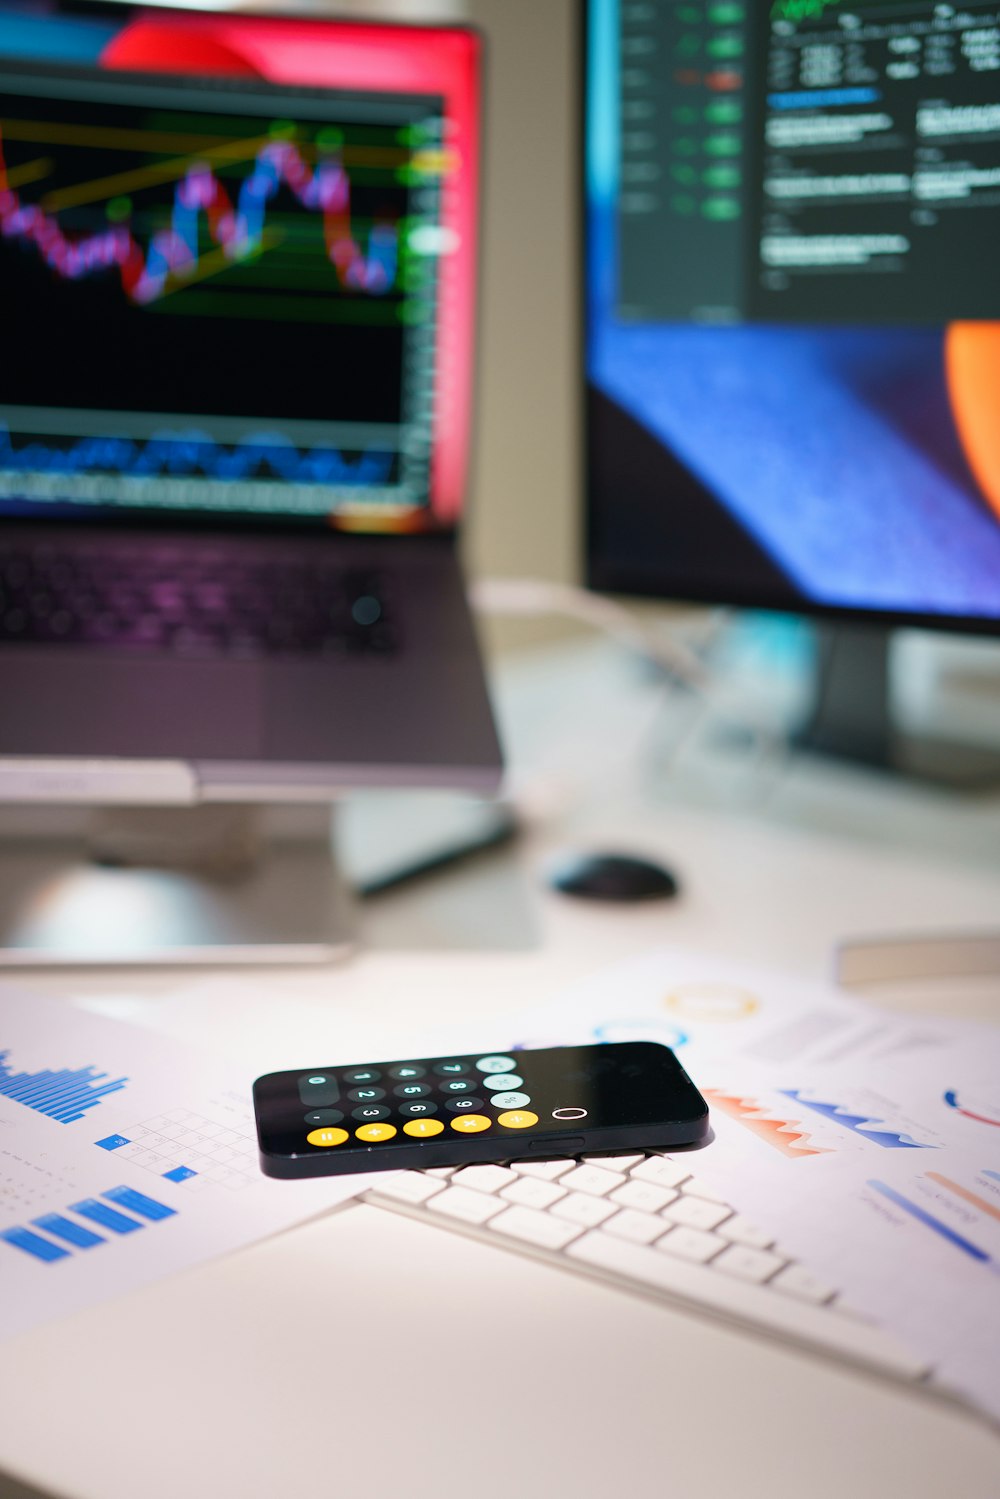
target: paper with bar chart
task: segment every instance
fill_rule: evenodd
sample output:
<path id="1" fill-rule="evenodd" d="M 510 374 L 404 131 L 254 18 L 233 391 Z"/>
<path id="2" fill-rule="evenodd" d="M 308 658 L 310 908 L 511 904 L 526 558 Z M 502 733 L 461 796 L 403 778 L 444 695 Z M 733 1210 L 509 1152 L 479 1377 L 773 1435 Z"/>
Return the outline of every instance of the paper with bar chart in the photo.
<path id="1" fill-rule="evenodd" d="M 371 1182 L 365 1177 L 285 1184 L 263 1177 L 258 1168 L 249 1079 L 231 1065 L 142 1028 L 5 988 L 0 991 L 0 1336 L 9 1336 L 248 1244 L 344 1201 Z"/>

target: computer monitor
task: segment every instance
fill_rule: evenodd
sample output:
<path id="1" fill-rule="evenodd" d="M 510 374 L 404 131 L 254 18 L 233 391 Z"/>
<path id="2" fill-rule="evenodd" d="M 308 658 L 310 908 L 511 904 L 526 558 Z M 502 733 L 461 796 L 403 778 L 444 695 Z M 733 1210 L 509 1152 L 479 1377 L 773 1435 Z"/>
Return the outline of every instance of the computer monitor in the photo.
<path id="1" fill-rule="evenodd" d="M 905 623 L 995 633 L 1000 625 L 1000 321 L 1000 103 L 1000 8 L 995 0 L 767 0 L 588 0 L 585 46 L 585 344 L 589 583 L 597 588 L 658 597 L 801 611 L 836 626 L 840 665 L 822 686 L 830 713 L 813 738 L 878 763 L 906 761 L 909 752 L 892 730 L 885 696 L 888 628 Z"/>

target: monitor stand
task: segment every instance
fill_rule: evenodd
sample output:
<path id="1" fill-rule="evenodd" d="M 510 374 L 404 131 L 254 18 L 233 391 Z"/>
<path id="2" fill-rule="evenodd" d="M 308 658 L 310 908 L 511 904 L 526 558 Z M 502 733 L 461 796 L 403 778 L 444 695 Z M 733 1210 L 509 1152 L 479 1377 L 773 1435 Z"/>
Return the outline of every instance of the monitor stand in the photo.
<path id="1" fill-rule="evenodd" d="M 818 662 L 816 694 L 809 719 L 793 738 L 795 747 L 955 789 L 981 791 L 1000 784 L 1000 751 L 975 744 L 910 734 L 896 726 L 892 715 L 890 669 L 891 629 L 877 624 L 842 624 L 817 626 Z"/>
<path id="2" fill-rule="evenodd" d="M 351 950 L 353 925 L 350 898 L 334 859 L 331 806 L 273 808 L 223 805 L 159 808 L 54 809 L 11 805 L 0 809 L 0 967 L 125 964 L 318 963 L 340 958 Z"/>

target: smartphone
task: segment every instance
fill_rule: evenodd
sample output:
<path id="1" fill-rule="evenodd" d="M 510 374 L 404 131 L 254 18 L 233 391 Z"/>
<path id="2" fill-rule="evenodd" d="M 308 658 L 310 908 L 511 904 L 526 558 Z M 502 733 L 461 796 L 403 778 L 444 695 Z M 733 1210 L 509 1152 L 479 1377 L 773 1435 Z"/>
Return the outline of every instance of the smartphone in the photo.
<path id="1" fill-rule="evenodd" d="M 270 1073 L 257 1079 L 253 1089 L 261 1165 L 265 1174 L 284 1179 L 394 1169 L 418 1169 L 612 1150 L 672 1148 L 702 1142 L 708 1134 L 708 1107 L 671 1050 L 658 1043 L 637 1041 L 477 1055 L 454 1055 Z"/>

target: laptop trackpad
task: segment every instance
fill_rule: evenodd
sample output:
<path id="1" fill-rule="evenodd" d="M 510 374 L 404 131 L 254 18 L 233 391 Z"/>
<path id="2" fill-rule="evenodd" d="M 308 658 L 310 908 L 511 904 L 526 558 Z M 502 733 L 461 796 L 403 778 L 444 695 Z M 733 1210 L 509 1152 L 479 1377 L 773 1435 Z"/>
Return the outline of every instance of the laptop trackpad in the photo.
<path id="1" fill-rule="evenodd" d="M 0 652 L 0 698 L 5 706 L 0 718 L 0 753 L 11 755 L 108 756 L 195 759 L 257 759 L 261 751 L 261 701 L 259 668 L 254 662 L 140 657 L 124 659 L 92 652 L 16 650 Z"/>

